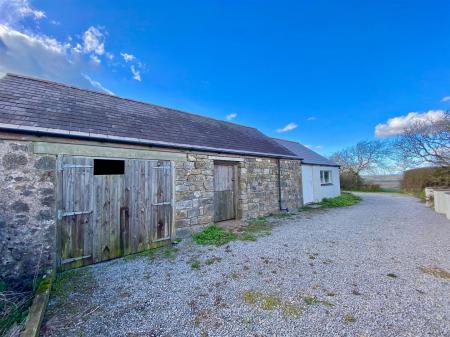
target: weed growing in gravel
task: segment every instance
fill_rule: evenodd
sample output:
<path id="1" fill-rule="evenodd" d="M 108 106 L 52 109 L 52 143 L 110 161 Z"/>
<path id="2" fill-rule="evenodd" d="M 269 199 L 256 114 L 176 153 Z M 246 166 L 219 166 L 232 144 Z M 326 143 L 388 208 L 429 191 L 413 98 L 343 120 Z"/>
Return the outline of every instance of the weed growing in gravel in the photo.
<path id="1" fill-rule="evenodd" d="M 273 310 L 281 310 L 285 316 L 298 316 L 302 312 L 302 308 L 285 302 L 280 298 L 274 295 L 266 295 L 260 292 L 251 290 L 246 292 L 242 295 L 244 301 L 248 304 L 257 305 L 264 310 L 272 311 Z"/>
<path id="2" fill-rule="evenodd" d="M 197 244 L 206 245 L 213 245 L 220 246 L 225 244 L 231 241 L 237 240 L 238 236 L 234 233 L 219 226 L 215 224 L 211 224 L 202 231 L 198 233 L 192 235 L 193 239 Z"/>
<path id="3" fill-rule="evenodd" d="M 197 260 L 193 261 L 191 264 L 191 268 L 196 270 L 199 269 L 200 269 L 200 262 Z"/>
<path id="4" fill-rule="evenodd" d="M 316 296 L 305 296 L 304 298 L 304 302 L 308 305 L 313 305 L 319 303 L 319 301 Z"/>
<path id="5" fill-rule="evenodd" d="M 278 297 L 271 295 L 266 296 L 262 297 L 261 302 L 261 307 L 265 310 L 272 310 L 282 305 L 282 301 Z"/>
<path id="6" fill-rule="evenodd" d="M 392 273 L 388 273 L 387 276 L 393 278 L 397 278 L 398 276 L 396 274 Z"/>
<path id="7" fill-rule="evenodd" d="M 325 295 L 330 297 L 334 297 L 336 294 L 335 293 L 331 291 L 327 291 Z"/>
<path id="8" fill-rule="evenodd" d="M 424 273 L 431 275 L 435 277 L 446 279 L 449 279 L 450 281 L 450 272 L 447 271 L 440 268 L 434 267 L 426 267 L 422 266 L 418 268 Z"/>
<path id="9" fill-rule="evenodd" d="M 51 297 L 55 299 L 56 307 L 64 303 L 65 303 L 71 293 L 76 292 L 84 292 L 93 289 L 95 286 L 96 282 L 93 276 L 92 269 L 90 268 L 82 268 L 59 273 L 57 274 L 55 279 L 52 285 L 52 290 Z"/>
<path id="10" fill-rule="evenodd" d="M 175 258 L 178 251 L 178 249 L 173 247 L 168 247 L 164 250 L 163 255 L 166 258 L 173 259 Z"/>
<path id="11" fill-rule="evenodd" d="M 262 295 L 260 292 L 254 291 L 246 291 L 248 292 L 244 292 L 244 293 L 242 296 L 245 302 L 249 304 L 255 304 Z"/>
<path id="12" fill-rule="evenodd" d="M 293 214 L 292 213 L 277 211 L 279 212 L 274 212 L 269 215 L 276 218 L 288 218 L 293 216 Z"/>
<path id="13" fill-rule="evenodd" d="M 266 217 L 258 217 L 248 221 L 248 225 L 242 228 L 240 234 L 239 239 L 246 241 L 256 241 L 258 236 L 268 235 L 271 233 L 272 227 L 268 222 Z"/>
<path id="14" fill-rule="evenodd" d="M 324 198 L 320 204 L 324 207 L 334 208 L 335 207 L 342 207 L 354 205 L 362 200 L 360 197 L 355 195 L 351 193 L 343 192 L 340 196 L 333 198 Z"/>
<path id="15" fill-rule="evenodd" d="M 344 317 L 344 321 L 348 323 L 352 323 L 356 322 L 356 320 L 353 315 L 349 314 L 346 314 Z"/>
<path id="16" fill-rule="evenodd" d="M 182 238 L 177 238 L 176 237 L 175 242 L 178 243 L 182 242 Z"/>
<path id="17" fill-rule="evenodd" d="M 205 262 L 206 265 L 211 265 L 217 262 L 220 262 L 222 259 L 219 257 L 214 256 L 214 257 L 207 259 Z"/>

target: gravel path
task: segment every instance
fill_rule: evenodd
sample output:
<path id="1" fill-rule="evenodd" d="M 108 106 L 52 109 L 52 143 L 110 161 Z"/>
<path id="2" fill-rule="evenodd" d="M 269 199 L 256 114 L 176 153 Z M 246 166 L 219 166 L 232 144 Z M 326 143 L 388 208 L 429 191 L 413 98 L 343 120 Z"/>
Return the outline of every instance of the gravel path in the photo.
<path id="1" fill-rule="evenodd" d="M 66 284 L 66 291 L 62 291 L 52 297 L 42 331 L 43 336 L 258 336 L 450 336 L 450 280 L 437 270 L 420 268 L 439 268 L 450 272 L 450 221 L 429 209 L 412 197 L 389 194 L 361 194 L 363 200 L 360 204 L 346 208 L 309 211 L 288 219 L 274 229 L 271 235 L 260 238 L 255 242 L 236 241 L 222 247 L 197 246 L 189 238 L 177 245 L 178 251 L 163 251 L 155 255 L 121 259 L 77 270 Z M 198 259 L 201 268 L 195 270 L 190 265 Z"/>

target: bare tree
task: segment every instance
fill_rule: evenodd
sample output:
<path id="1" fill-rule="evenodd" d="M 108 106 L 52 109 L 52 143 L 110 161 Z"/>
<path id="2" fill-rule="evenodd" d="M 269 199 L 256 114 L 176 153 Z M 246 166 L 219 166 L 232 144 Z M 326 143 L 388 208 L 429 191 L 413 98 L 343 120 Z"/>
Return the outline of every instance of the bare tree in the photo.
<path id="1" fill-rule="evenodd" d="M 406 159 L 416 165 L 427 163 L 436 166 L 450 166 L 450 114 L 449 111 L 443 112 L 440 118 L 420 120 L 415 121 L 412 125 L 404 129 L 403 133 L 397 138 L 394 144 L 394 148 L 397 153 L 397 157 Z"/>
<path id="2" fill-rule="evenodd" d="M 390 156 L 391 150 L 387 143 L 382 141 L 361 141 L 355 145 L 334 153 L 330 158 L 341 166 L 341 172 L 354 175 L 359 176 L 361 172 L 369 172 L 385 168 L 387 164 L 387 160 Z"/>

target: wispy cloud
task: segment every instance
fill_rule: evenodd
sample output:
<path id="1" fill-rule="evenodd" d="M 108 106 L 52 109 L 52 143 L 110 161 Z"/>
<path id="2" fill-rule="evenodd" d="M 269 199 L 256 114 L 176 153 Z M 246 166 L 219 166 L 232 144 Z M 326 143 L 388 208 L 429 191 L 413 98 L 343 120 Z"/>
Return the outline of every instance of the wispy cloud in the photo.
<path id="1" fill-rule="evenodd" d="M 34 8 L 30 5 L 30 1 L 26 0 L 0 0 L 0 23 L 8 25 L 13 26 L 25 18 L 31 18 L 35 20 L 39 20 L 45 18 L 46 16 L 45 12 Z"/>
<path id="2" fill-rule="evenodd" d="M 130 69 L 133 80 L 142 81 L 141 73 L 146 66 L 133 55 L 127 53 L 125 58 L 113 63 L 114 54 L 107 50 L 106 42 L 108 35 L 107 29 L 93 24 L 80 34 L 73 34 L 64 39 L 56 38 L 43 34 L 39 27 L 39 22 L 44 21 L 56 26 L 60 22 L 47 17 L 45 12 L 32 7 L 29 0 L 0 0 L 0 72 L 13 72 L 76 85 L 83 87 L 91 86 L 97 89 L 110 93 L 108 89 L 92 78 L 98 70 L 121 66 Z"/>
<path id="3" fill-rule="evenodd" d="M 318 119 L 316 117 L 312 116 L 311 116 L 307 118 L 307 121 L 312 121 Z"/>
<path id="4" fill-rule="evenodd" d="M 446 96 L 444 97 L 443 97 L 441 101 L 443 102 L 447 102 L 450 101 L 450 96 Z"/>
<path id="5" fill-rule="evenodd" d="M 420 113 L 418 112 L 411 112 L 406 115 L 396 117 L 388 119 L 386 123 L 381 123 L 375 126 L 375 135 L 378 137 L 387 137 L 402 134 L 404 130 L 412 125 L 417 122 L 428 122 L 438 120 L 444 117 L 444 110 L 430 110 L 427 112 Z"/>
<path id="6" fill-rule="evenodd" d="M 141 77 L 140 71 L 136 69 L 134 65 L 131 65 L 130 69 L 133 75 L 133 79 L 140 82 L 142 80 Z"/>
<path id="7" fill-rule="evenodd" d="M 237 117 L 237 113 L 230 113 L 232 114 L 228 114 L 226 117 L 227 120 L 230 121 Z"/>
<path id="8" fill-rule="evenodd" d="M 298 125 L 292 122 L 288 124 L 282 128 L 277 129 L 276 132 L 281 133 L 287 132 L 293 130 L 298 127 Z"/>
<path id="9" fill-rule="evenodd" d="M 126 53 L 127 52 L 122 52 L 124 53 L 120 53 L 120 54 L 123 58 L 126 63 L 127 61 L 127 63 L 136 59 L 136 57 L 134 55 Z"/>
<path id="10" fill-rule="evenodd" d="M 93 79 L 89 76 L 85 74 L 82 74 L 82 75 L 94 88 L 99 89 L 99 90 L 107 93 L 111 95 L 114 95 L 114 93 L 110 90 L 106 88 L 99 82 Z"/>

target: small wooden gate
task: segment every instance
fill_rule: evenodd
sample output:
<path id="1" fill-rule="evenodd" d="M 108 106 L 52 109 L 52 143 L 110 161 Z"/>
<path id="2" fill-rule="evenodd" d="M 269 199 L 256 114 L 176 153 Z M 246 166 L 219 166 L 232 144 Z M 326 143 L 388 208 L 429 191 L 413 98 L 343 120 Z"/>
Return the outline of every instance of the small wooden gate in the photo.
<path id="1" fill-rule="evenodd" d="M 102 261 L 138 252 L 152 247 L 171 238 L 173 214 L 173 166 L 170 161 L 154 160 L 107 160 L 68 156 L 59 156 L 59 169 L 58 232 L 61 269 L 68 269 Z M 96 170 L 97 165 L 102 165 L 103 170 Z"/>
<path id="2" fill-rule="evenodd" d="M 215 221 L 221 221 L 233 219 L 236 217 L 236 183 L 235 179 L 236 175 L 236 166 L 234 163 L 226 162 L 216 162 L 214 165 L 214 199 Z"/>

